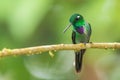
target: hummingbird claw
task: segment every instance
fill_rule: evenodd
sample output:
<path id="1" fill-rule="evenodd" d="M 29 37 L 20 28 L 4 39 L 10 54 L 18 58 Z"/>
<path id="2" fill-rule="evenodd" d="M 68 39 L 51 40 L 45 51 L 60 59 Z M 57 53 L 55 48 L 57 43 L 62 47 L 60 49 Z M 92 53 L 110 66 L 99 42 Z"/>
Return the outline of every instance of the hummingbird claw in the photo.
<path id="1" fill-rule="evenodd" d="M 91 44 L 94 42 L 89 42 Z"/>

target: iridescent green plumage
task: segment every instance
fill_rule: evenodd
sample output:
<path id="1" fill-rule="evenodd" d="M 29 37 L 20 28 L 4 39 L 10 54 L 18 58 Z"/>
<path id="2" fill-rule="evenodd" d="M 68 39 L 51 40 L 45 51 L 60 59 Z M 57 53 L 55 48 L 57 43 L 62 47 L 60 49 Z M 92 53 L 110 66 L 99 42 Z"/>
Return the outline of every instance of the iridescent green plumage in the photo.
<path id="1" fill-rule="evenodd" d="M 85 21 L 83 17 L 84 16 L 82 16 L 79 14 L 73 14 L 70 18 L 70 23 L 71 23 L 69 27 L 68 25 L 68 28 L 66 28 L 64 32 L 68 29 L 71 25 L 73 26 L 72 36 L 72 40 L 73 44 L 82 43 L 88 43 L 90 39 L 91 33 L 91 28 L 90 24 Z M 83 54 L 85 53 L 86 49 L 82 49 L 78 51 L 75 51 L 75 64 L 76 72 L 80 72 L 81 70 L 82 64 Z"/>

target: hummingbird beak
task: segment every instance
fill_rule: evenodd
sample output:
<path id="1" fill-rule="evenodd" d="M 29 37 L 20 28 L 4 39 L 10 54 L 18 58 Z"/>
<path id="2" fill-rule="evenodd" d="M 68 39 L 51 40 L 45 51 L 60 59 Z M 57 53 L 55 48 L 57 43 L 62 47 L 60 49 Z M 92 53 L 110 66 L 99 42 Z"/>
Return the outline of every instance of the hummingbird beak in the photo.
<path id="1" fill-rule="evenodd" d="M 72 24 L 71 23 L 64 29 L 63 33 L 64 33 L 69 29 Z"/>

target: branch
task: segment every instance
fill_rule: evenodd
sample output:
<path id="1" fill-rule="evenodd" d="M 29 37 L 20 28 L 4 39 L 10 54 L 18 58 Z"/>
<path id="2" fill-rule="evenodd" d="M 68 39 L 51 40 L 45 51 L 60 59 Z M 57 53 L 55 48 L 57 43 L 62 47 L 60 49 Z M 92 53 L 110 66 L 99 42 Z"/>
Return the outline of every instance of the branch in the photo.
<path id="1" fill-rule="evenodd" d="M 15 55 L 28 55 L 37 54 L 41 54 L 41 53 L 49 51 L 50 55 L 52 55 L 52 52 L 51 51 L 66 50 L 77 50 L 89 48 L 93 48 L 104 49 L 120 49 L 120 43 L 87 43 L 86 45 L 82 43 L 78 44 L 64 44 L 50 45 L 41 46 L 31 47 L 26 48 L 14 49 L 9 49 L 5 48 L 1 51 L 0 52 L 0 57 L 10 56 Z"/>

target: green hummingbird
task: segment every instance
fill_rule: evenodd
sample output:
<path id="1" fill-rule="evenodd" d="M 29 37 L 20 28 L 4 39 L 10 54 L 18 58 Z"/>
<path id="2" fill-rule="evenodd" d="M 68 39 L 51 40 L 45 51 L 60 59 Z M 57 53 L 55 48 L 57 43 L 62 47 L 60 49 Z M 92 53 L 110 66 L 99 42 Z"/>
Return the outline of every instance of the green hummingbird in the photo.
<path id="1" fill-rule="evenodd" d="M 75 44 L 80 43 L 84 43 L 85 44 L 89 42 L 91 34 L 91 25 L 87 22 L 85 21 L 82 15 L 78 14 L 73 14 L 70 18 L 70 20 L 69 18 L 70 24 L 65 28 L 64 33 L 65 33 L 68 28 L 72 25 L 73 26 L 72 35 L 72 43 Z M 82 62 L 83 56 L 86 50 L 87 49 L 82 49 L 78 51 L 75 51 L 75 68 L 77 73 L 81 71 L 82 66 Z"/>

